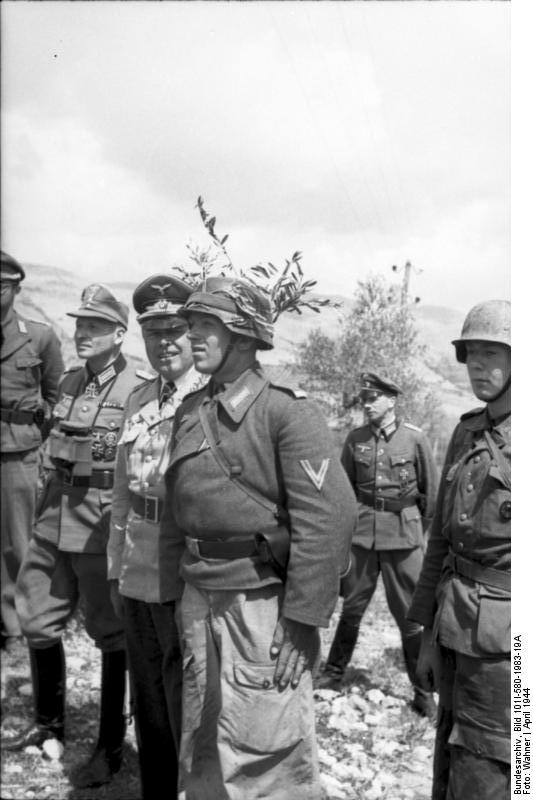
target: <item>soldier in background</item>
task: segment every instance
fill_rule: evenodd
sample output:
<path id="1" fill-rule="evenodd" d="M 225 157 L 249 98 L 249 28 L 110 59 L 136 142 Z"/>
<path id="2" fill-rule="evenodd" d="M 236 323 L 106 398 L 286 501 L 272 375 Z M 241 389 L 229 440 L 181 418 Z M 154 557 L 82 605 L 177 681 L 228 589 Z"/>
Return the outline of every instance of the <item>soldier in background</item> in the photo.
<path id="1" fill-rule="evenodd" d="M 365 411 L 368 423 L 350 432 L 345 443 L 341 459 L 359 502 L 358 523 L 352 540 L 352 569 L 342 582 L 343 609 L 323 673 L 315 681 L 315 688 L 339 688 L 357 641 L 361 621 L 373 595 L 381 572 L 388 606 L 401 633 L 403 653 L 409 678 L 414 688 L 413 709 L 425 717 L 434 718 L 436 711 L 432 693 L 423 689 L 415 674 L 423 629 L 406 617 L 422 564 L 425 543 L 424 534 L 433 516 L 437 486 L 437 471 L 428 440 L 420 428 L 396 418 L 395 406 L 400 387 L 386 377 L 367 372 L 361 375 L 360 401 Z"/>
<path id="2" fill-rule="evenodd" d="M 206 381 L 194 370 L 186 322 L 176 314 L 193 290 L 182 281 L 166 274 L 158 274 L 147 279 L 137 287 L 133 295 L 133 305 L 138 314 L 148 359 L 157 375 L 137 386 L 126 402 L 122 433 L 118 445 L 109 542 L 107 548 L 111 598 L 118 616 L 124 620 L 130 681 L 133 700 L 143 800 L 176 800 L 181 717 L 182 664 L 179 639 L 174 617 L 178 585 L 170 592 L 162 592 L 160 582 L 159 523 L 165 495 L 164 474 L 168 463 L 174 415 L 184 395 Z"/>
<path id="3" fill-rule="evenodd" d="M 21 631 L 15 608 L 15 583 L 31 534 L 38 488 L 40 459 L 39 447 L 45 438 L 51 409 L 56 400 L 58 384 L 64 369 L 59 340 L 50 325 L 22 317 L 13 306 L 25 273 L 23 267 L 9 255 L 2 251 L 0 280 L 1 296 L 1 486 L 1 544 L 2 550 L 1 573 L 1 632 L 2 646 L 9 650 L 22 640 Z"/>
<path id="4" fill-rule="evenodd" d="M 105 286 L 94 284 L 83 290 L 80 309 L 68 314 L 76 319 L 75 342 L 78 356 L 86 361 L 85 365 L 68 370 L 60 385 L 58 401 L 53 410 L 53 424 L 47 444 L 48 466 L 52 468 L 37 510 L 33 533 L 19 575 L 16 588 L 16 606 L 23 633 L 28 639 L 35 708 L 35 721 L 27 730 L 2 742 L 5 750 L 19 750 L 29 745 L 41 746 L 47 738 L 64 739 L 65 665 L 62 636 L 67 623 L 81 599 L 87 632 L 102 652 L 102 674 L 100 728 L 95 750 L 89 762 L 78 771 L 75 781 L 78 786 L 95 786 L 108 782 L 120 766 L 125 728 L 123 712 L 126 662 L 123 626 L 113 610 L 107 579 L 106 549 L 108 537 L 117 442 L 125 400 L 139 380 L 120 352 L 127 326 L 128 310 Z"/>
<path id="5" fill-rule="evenodd" d="M 315 737 L 311 674 L 320 649 L 318 626 L 327 626 L 336 602 L 339 574 L 347 567 L 350 539 L 355 517 L 355 498 L 337 457 L 322 413 L 302 393 L 269 383 L 256 359 L 257 349 L 272 349 L 273 330 L 269 300 L 243 279 L 207 278 L 202 288 L 191 295 L 180 313 L 187 320 L 196 370 L 211 377 L 207 386 L 185 398 L 176 415 L 174 448 L 166 476 L 167 492 L 161 525 L 162 583 L 175 591 L 179 571 L 186 584 L 179 614 L 184 660 L 183 723 L 180 768 L 180 797 L 216 800 L 223 798 L 317 800 L 321 797 Z"/>
<path id="6" fill-rule="evenodd" d="M 418 667 L 419 679 L 427 689 L 439 690 L 439 713 L 435 745 L 432 800 L 503 800 L 510 796 L 511 760 L 510 687 L 511 683 L 510 638 L 511 538 L 511 387 L 510 302 L 497 300 L 480 303 L 467 314 L 460 338 L 454 341 L 457 360 L 466 366 L 474 395 L 486 404 L 463 415 L 452 436 L 445 462 L 433 525 L 420 578 L 408 616 L 425 627 Z"/>

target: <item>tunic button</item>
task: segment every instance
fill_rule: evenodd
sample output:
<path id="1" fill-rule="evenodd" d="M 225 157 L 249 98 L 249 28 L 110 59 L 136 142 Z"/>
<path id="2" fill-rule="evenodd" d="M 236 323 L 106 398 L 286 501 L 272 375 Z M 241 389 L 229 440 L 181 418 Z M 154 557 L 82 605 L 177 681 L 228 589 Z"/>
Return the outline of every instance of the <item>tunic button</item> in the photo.
<path id="1" fill-rule="evenodd" d="M 458 545 L 458 550 L 461 551 L 464 549 L 464 544 L 461 542 L 459 542 Z"/>
<path id="2" fill-rule="evenodd" d="M 377 488 L 377 492 L 382 492 L 382 488 Z"/>
<path id="3" fill-rule="evenodd" d="M 473 463 L 478 463 L 480 460 L 480 456 L 475 456 L 473 460 L 475 462 Z"/>
<path id="4" fill-rule="evenodd" d="M 265 689 L 269 688 L 270 684 L 270 681 L 268 679 L 264 679 L 263 684 L 262 684 Z"/>
<path id="5" fill-rule="evenodd" d="M 468 492 L 469 492 L 473 491 L 474 487 L 473 484 L 468 484 L 466 488 Z"/>
<path id="6" fill-rule="evenodd" d="M 89 407 L 87 405 L 83 405 L 81 408 L 82 411 L 85 412 L 87 411 Z"/>
<path id="7" fill-rule="evenodd" d="M 116 424 L 112 419 L 109 423 L 109 427 L 112 428 L 116 426 Z"/>
<path id="8" fill-rule="evenodd" d="M 147 462 L 147 463 L 151 461 L 152 460 L 152 456 L 148 455 L 147 454 L 145 458 L 145 462 Z"/>
<path id="9" fill-rule="evenodd" d="M 459 520 L 466 520 L 467 518 L 467 514 L 465 513 L 461 513 L 459 518 L 461 519 Z"/>
<path id="10" fill-rule="evenodd" d="M 380 455 L 381 455 L 385 452 L 384 451 L 383 449 L 379 449 L 377 454 Z"/>

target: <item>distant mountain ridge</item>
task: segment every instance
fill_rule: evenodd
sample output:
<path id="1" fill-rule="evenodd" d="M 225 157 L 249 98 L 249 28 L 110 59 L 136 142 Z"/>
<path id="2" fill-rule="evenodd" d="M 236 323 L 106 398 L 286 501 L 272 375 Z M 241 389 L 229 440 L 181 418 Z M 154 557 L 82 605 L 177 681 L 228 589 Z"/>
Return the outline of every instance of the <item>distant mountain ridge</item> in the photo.
<path id="1" fill-rule="evenodd" d="M 419 334 L 419 342 L 427 346 L 427 354 L 419 369 L 426 381 L 442 393 L 446 416 L 451 419 L 475 405 L 476 401 L 468 389 L 463 369 L 457 369 L 457 379 L 453 370 L 448 368 L 454 362 L 451 341 L 459 335 L 464 316 L 463 312 L 448 307 L 419 304 L 414 311 Z M 79 275 L 57 267 L 25 263 L 26 277 L 16 303 L 20 313 L 52 324 L 61 339 L 66 365 L 70 366 L 78 363 L 73 342 L 74 320 L 66 313 L 79 307 L 81 293 L 87 285 L 87 275 Z M 335 295 L 330 300 L 342 303 L 342 309 L 326 307 L 318 314 L 307 309 L 301 316 L 294 313 L 282 315 L 276 324 L 275 349 L 261 354 L 261 362 L 271 365 L 291 365 L 297 361 L 298 346 L 306 340 L 313 329 L 318 328 L 334 339 L 341 333 L 343 316 L 347 315 L 353 306 L 353 299 Z M 130 307 L 129 327 L 124 344 L 124 352 L 141 368 L 148 369 L 141 332 L 132 307 L 132 295 L 137 282 L 107 280 L 106 284 L 120 300 Z M 443 374 L 438 371 L 439 362 L 447 367 Z"/>

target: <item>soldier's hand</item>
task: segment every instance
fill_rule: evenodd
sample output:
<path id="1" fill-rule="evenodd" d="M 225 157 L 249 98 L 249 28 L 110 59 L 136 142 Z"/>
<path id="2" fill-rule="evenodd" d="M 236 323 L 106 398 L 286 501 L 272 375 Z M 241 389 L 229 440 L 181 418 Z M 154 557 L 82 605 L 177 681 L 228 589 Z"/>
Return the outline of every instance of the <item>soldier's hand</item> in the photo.
<path id="1" fill-rule="evenodd" d="M 122 620 L 124 616 L 124 604 L 122 595 L 119 592 L 119 580 L 113 579 L 109 581 L 110 598 L 113 608 L 116 615 L 119 620 Z"/>
<path id="2" fill-rule="evenodd" d="M 423 632 L 421 645 L 416 670 L 416 675 L 422 689 L 426 691 L 438 691 L 440 686 L 441 672 L 441 656 L 439 647 L 431 643 L 432 633 L 431 628 L 425 628 Z"/>
<path id="3" fill-rule="evenodd" d="M 271 656 L 277 659 L 274 675 L 274 681 L 283 689 L 289 682 L 292 687 L 297 687 L 304 669 L 312 669 L 318 657 L 320 646 L 320 640 L 318 628 L 281 617 L 277 624 L 271 646 Z"/>

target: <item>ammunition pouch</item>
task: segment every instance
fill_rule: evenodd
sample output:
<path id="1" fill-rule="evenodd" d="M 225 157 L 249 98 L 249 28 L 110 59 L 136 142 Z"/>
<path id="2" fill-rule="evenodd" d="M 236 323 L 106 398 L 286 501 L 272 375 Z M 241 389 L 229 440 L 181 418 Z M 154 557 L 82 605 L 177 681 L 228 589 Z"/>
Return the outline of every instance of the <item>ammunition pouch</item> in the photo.
<path id="1" fill-rule="evenodd" d="M 270 565 L 283 582 L 286 579 L 290 548 L 290 535 L 287 528 L 281 525 L 276 528 L 266 531 L 262 531 L 255 534 L 255 541 L 258 555 L 261 562 Z"/>
<path id="2" fill-rule="evenodd" d="M 92 472 L 92 438 L 89 428 L 83 424 L 69 421 L 61 421 L 58 428 L 53 428 L 50 432 L 48 443 L 49 454 L 56 465 L 71 470 L 72 476 L 90 476 Z"/>

